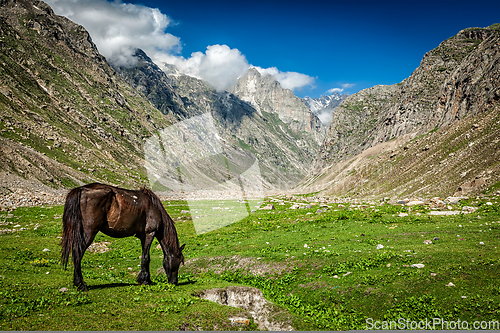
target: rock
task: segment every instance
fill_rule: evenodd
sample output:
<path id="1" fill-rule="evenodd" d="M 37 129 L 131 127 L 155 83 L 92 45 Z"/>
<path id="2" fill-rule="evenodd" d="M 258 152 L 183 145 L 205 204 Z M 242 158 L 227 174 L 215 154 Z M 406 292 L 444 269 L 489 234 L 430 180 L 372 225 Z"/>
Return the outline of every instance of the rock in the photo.
<path id="1" fill-rule="evenodd" d="M 407 217 L 408 215 L 408 213 L 399 213 L 398 216 L 401 217 Z"/>
<path id="2" fill-rule="evenodd" d="M 482 186 L 486 184 L 486 179 L 481 177 L 477 177 L 473 180 L 465 183 L 458 187 L 457 191 L 454 196 L 461 195 L 466 194 L 466 193 L 477 190 Z"/>
<path id="3" fill-rule="evenodd" d="M 423 243 L 426 244 L 432 244 L 432 241 L 430 240 L 424 240 Z"/>
<path id="4" fill-rule="evenodd" d="M 470 198 L 466 196 L 453 197 L 455 196 L 448 196 L 444 201 L 449 204 L 457 204 L 462 200 L 466 200 Z"/>
<path id="5" fill-rule="evenodd" d="M 456 285 L 451 282 L 449 283 L 445 286 L 449 287 L 453 287 Z"/>
<path id="6" fill-rule="evenodd" d="M 64 287 L 63 287 L 59 289 L 59 292 L 64 292 L 62 293 L 67 292 L 68 292 L 68 288 Z"/>
<path id="7" fill-rule="evenodd" d="M 406 206 L 424 205 L 425 203 L 425 202 L 418 200 L 414 200 L 416 201 L 411 201 L 406 204 Z"/>
<path id="8" fill-rule="evenodd" d="M 198 296 L 201 298 L 215 302 L 222 305 L 226 305 L 243 309 L 249 312 L 258 326 L 258 330 L 283 331 L 289 331 L 294 329 L 287 323 L 272 322 L 271 320 L 272 314 L 276 312 L 274 305 L 265 299 L 261 290 L 255 288 L 239 286 L 230 286 L 225 288 L 216 288 L 202 291 Z M 247 318 L 242 318 L 244 322 Z"/>
<path id="9" fill-rule="evenodd" d="M 313 205 L 309 204 L 304 207 L 307 209 L 309 209 L 313 207 Z"/>
<path id="10" fill-rule="evenodd" d="M 405 205 L 405 204 L 409 202 L 410 201 L 404 200 L 399 200 L 395 203 L 398 204 Z"/>
<path id="11" fill-rule="evenodd" d="M 238 317 L 229 317 L 231 318 L 227 318 L 231 321 L 231 326 L 247 326 L 250 324 L 250 320 L 246 318 Z"/>
<path id="12" fill-rule="evenodd" d="M 275 208 L 273 204 L 269 204 L 265 206 L 261 208 L 259 209 L 261 210 L 275 210 Z"/>
<path id="13" fill-rule="evenodd" d="M 438 274 L 434 273 L 430 273 L 431 276 L 436 276 Z"/>
<path id="14" fill-rule="evenodd" d="M 460 211 L 432 211 L 428 214 L 434 216 L 442 216 L 457 215 L 461 213 Z"/>
<path id="15" fill-rule="evenodd" d="M 491 202 L 486 202 L 486 205 L 490 206 L 493 205 Z"/>
<path id="16" fill-rule="evenodd" d="M 110 250 L 107 246 L 111 244 L 111 242 L 94 242 L 89 246 L 87 250 L 94 253 L 104 253 Z"/>
<path id="17" fill-rule="evenodd" d="M 462 206 L 462 211 L 465 212 L 471 213 L 475 212 L 478 208 L 477 207 L 465 206 L 463 208 Z"/>
<path id="18" fill-rule="evenodd" d="M 295 204 L 289 207 L 291 208 L 288 209 L 297 209 L 301 207 L 299 206 L 301 205 Z"/>
<path id="19" fill-rule="evenodd" d="M 484 242 L 480 241 L 482 242 L 479 242 L 480 245 L 484 245 Z"/>
<path id="20" fill-rule="evenodd" d="M 413 264 L 409 267 L 416 268 L 423 268 L 426 266 L 423 264 Z"/>
<path id="21" fill-rule="evenodd" d="M 433 240 L 436 241 L 441 239 L 438 237 L 434 237 Z"/>
<path id="22" fill-rule="evenodd" d="M 443 201 L 438 197 L 435 197 L 431 199 L 430 198 L 429 203 L 431 208 L 446 208 L 446 203 Z"/>
<path id="23" fill-rule="evenodd" d="M 383 248 L 385 247 L 381 244 L 378 244 L 376 248 L 378 250 Z"/>

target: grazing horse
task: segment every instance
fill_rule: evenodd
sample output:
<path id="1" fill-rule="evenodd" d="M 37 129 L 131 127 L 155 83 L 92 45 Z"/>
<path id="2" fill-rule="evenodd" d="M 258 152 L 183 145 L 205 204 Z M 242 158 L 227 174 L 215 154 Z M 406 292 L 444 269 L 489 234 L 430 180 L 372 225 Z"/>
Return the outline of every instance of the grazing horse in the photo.
<path id="1" fill-rule="evenodd" d="M 94 183 L 72 189 L 66 197 L 63 216 L 63 226 L 61 260 L 66 270 L 71 251 L 74 265 L 74 272 L 73 283 L 80 290 L 88 290 L 83 280 L 81 269 L 81 260 L 86 250 L 91 244 L 99 231 L 111 237 L 119 238 L 133 236 L 140 238 L 142 247 L 141 270 L 137 277 L 137 283 L 142 284 L 151 284 L 149 269 L 150 259 L 149 250 L 155 236 L 158 240 L 164 255 L 163 264 L 169 283 L 177 285 L 179 264 L 184 263 L 183 251 L 185 244 L 179 247 L 179 242 L 173 221 L 166 211 L 159 198 L 150 190 L 144 188 L 136 191 L 123 189 L 103 184 Z"/>

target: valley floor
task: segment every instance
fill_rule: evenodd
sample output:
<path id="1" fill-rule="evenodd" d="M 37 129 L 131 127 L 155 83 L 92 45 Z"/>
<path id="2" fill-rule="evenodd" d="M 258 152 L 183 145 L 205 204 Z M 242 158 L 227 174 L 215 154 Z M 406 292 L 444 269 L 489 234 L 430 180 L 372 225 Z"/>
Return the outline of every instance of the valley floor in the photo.
<path id="1" fill-rule="evenodd" d="M 0 330 L 254 330 L 269 327 L 300 330 L 340 330 L 378 328 L 391 322 L 409 325 L 436 318 L 447 323 L 467 322 L 469 329 L 476 323 L 497 329 L 500 306 L 500 287 L 498 276 L 500 261 L 500 207 L 498 194 L 441 204 L 441 202 L 388 204 L 384 202 L 322 202 L 307 196 L 276 196 L 262 199 L 260 208 L 227 226 L 205 233 L 196 232 L 196 212 L 191 211 L 187 201 L 164 201 L 165 207 L 175 221 L 181 244 L 185 243 L 186 265 L 181 267 L 178 286 L 167 285 L 161 267 L 162 255 L 156 240 L 151 248 L 153 286 L 139 286 L 134 282 L 139 269 L 140 243 L 136 238 L 115 239 L 99 234 L 83 258 L 83 275 L 89 286 L 89 292 L 79 293 L 71 286 L 72 266 L 63 271 L 59 262 L 62 206 L 20 207 L 0 214 Z M 205 200 L 216 212 L 215 221 L 222 219 L 229 200 Z M 238 308 L 238 297 L 252 297 L 263 309 Z M 224 303 L 217 295 L 232 295 Z M 455 329 L 464 327 L 437 326 L 436 329 Z"/>

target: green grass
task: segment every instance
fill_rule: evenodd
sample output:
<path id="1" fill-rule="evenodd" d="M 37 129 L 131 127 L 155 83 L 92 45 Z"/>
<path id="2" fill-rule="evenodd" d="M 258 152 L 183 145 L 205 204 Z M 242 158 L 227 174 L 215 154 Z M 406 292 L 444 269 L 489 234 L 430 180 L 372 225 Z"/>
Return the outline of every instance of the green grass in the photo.
<path id="1" fill-rule="evenodd" d="M 137 286 L 134 279 L 139 269 L 140 242 L 134 238 L 114 239 L 99 233 L 95 242 L 110 242 L 110 251 L 103 253 L 86 252 L 83 262 L 83 275 L 91 290 L 79 294 L 72 286 L 72 266 L 63 271 L 59 260 L 62 207 L 19 208 L 11 213 L 0 212 L 0 229 L 26 228 L 26 230 L 0 234 L 0 330 L 179 330 L 183 328 L 211 330 L 234 330 L 227 317 L 245 315 L 244 310 L 216 304 L 194 296 L 202 290 L 237 285 L 245 285 L 260 288 L 266 297 L 286 313 L 294 328 L 300 330 L 333 330 L 364 329 L 368 318 L 383 321 L 404 319 L 415 320 L 438 318 L 445 320 L 487 321 L 497 320 L 500 309 L 500 283 L 498 277 L 500 261 L 500 206 L 494 198 L 462 202 L 456 209 L 466 205 L 480 207 L 476 213 L 450 216 L 430 216 L 426 207 L 412 207 L 408 217 L 398 217 L 399 212 L 408 212 L 407 208 L 395 205 L 332 205 L 327 212 L 317 214 L 318 204 L 309 209 L 288 209 L 293 202 L 273 203 L 277 209 L 270 211 L 260 210 L 228 226 L 198 235 L 193 222 L 183 210 L 189 210 L 187 202 L 165 202 L 168 213 L 174 218 L 181 243 L 187 243 L 184 252 L 187 264 L 181 267 L 179 286 L 166 285 L 165 276 L 156 272 L 161 266 L 162 256 L 155 240 L 151 248 L 153 286 Z M 211 202 L 199 202 L 198 207 L 210 207 Z M 424 263 L 424 268 L 411 268 L 412 264 Z M 58 291 L 63 287 L 70 289 L 65 293 Z M 423 240 L 432 240 L 432 244 L 424 244 Z M 255 330 L 256 324 L 244 328 Z M 377 250 L 378 243 L 385 247 Z M 456 286 L 446 287 L 451 282 Z"/>

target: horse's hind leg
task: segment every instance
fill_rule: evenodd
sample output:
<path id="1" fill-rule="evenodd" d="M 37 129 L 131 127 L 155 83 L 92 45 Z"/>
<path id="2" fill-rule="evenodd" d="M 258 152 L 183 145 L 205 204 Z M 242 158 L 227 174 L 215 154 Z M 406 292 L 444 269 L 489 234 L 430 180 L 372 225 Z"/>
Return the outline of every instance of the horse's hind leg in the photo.
<path id="1" fill-rule="evenodd" d="M 80 255 L 76 249 L 73 249 L 74 276 L 73 280 L 74 284 L 77 288 L 78 291 L 87 291 L 87 286 L 83 279 L 81 268 L 81 262 L 84 254 L 86 250 L 92 243 L 98 231 L 96 230 L 92 230 L 84 233 L 84 245 L 83 250 Z"/>
<path id="2" fill-rule="evenodd" d="M 142 249 L 141 266 L 141 270 L 137 277 L 137 282 L 140 284 L 145 284 L 147 285 L 152 284 L 150 277 L 149 267 L 150 263 L 150 247 L 154 238 L 154 232 L 144 235 L 138 236 L 141 241 Z"/>

